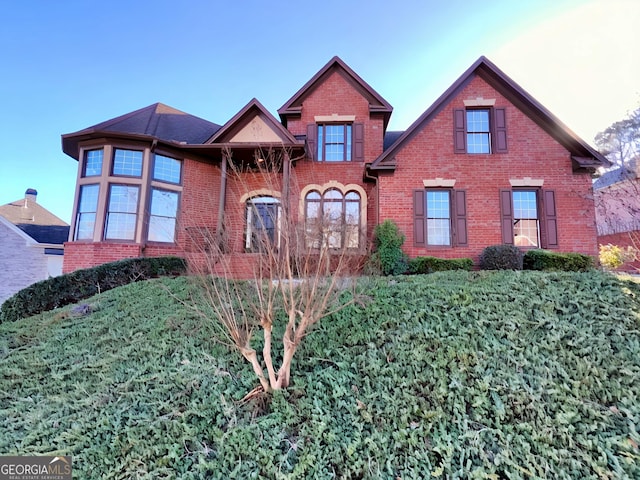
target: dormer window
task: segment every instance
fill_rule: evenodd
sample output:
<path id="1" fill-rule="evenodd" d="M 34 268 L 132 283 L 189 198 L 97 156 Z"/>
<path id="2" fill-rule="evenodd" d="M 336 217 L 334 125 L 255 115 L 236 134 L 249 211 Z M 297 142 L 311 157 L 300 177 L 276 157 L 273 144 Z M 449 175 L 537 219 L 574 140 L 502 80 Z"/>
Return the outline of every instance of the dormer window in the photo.
<path id="1" fill-rule="evenodd" d="M 316 161 L 331 162 L 364 162 L 364 125 L 360 123 L 355 123 L 351 121 L 356 116 L 344 116 L 334 115 L 328 116 L 316 117 L 316 123 L 307 125 L 307 150 L 308 157 Z M 347 117 L 350 121 L 344 121 Z"/>
<path id="2" fill-rule="evenodd" d="M 352 157 L 352 124 L 319 124 L 317 132 L 318 145 L 317 158 L 320 161 L 325 161 L 329 162 L 338 161 L 351 161 Z"/>

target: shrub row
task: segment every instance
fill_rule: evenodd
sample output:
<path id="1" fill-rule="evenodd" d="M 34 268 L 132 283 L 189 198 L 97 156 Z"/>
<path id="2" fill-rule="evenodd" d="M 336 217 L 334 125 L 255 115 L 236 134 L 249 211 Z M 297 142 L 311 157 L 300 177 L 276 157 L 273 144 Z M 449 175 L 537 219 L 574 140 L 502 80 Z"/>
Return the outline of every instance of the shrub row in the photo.
<path id="1" fill-rule="evenodd" d="M 163 276 L 183 275 L 186 271 L 186 262 L 180 257 L 159 257 L 157 258 L 132 258 L 104 264 L 92 268 L 79 270 L 63 275 L 38 282 L 20 291 L 5 301 L 0 308 L 0 322 L 13 321 L 76 302 L 92 296 L 103 291 L 138 281 Z"/>
<path id="2" fill-rule="evenodd" d="M 528 251 L 524 256 L 523 261 L 523 268 L 527 270 L 552 271 L 573 271 L 578 272 L 590 270 L 594 267 L 594 261 L 591 256 L 575 253 L 565 253 L 553 252 L 546 250 L 537 249 Z"/>
<path id="3" fill-rule="evenodd" d="M 469 258 L 444 259 L 426 256 L 428 257 L 417 257 L 408 261 L 408 273 L 413 274 L 427 274 L 440 271 L 457 270 L 462 270 L 471 271 L 473 267 L 473 260 Z"/>
<path id="4" fill-rule="evenodd" d="M 594 267 L 594 262 L 592 257 L 577 253 L 562 253 L 539 249 L 531 250 L 524 253 L 517 247 L 513 245 L 493 245 L 485 248 L 480 257 L 480 268 L 484 270 L 520 270 L 557 271 L 587 271 Z"/>

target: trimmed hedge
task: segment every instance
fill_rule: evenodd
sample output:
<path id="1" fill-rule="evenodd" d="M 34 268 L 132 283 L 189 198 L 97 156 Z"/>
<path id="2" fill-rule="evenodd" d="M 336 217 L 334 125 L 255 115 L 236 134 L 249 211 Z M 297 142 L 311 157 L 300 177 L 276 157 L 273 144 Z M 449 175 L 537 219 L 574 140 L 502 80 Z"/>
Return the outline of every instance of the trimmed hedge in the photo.
<path id="1" fill-rule="evenodd" d="M 524 269 L 528 270 L 551 271 L 588 271 L 594 267 L 594 261 L 591 256 L 575 253 L 561 253 L 548 251 L 548 250 L 537 249 L 535 250 L 530 250 L 524 255 L 523 262 Z"/>
<path id="2" fill-rule="evenodd" d="M 495 245 L 484 248 L 480 256 L 480 260 L 479 265 L 482 270 L 523 270 L 523 253 L 519 248 L 513 245 L 505 244 L 501 245 Z"/>
<path id="3" fill-rule="evenodd" d="M 186 270 L 186 263 L 184 259 L 177 257 L 159 257 L 155 258 L 132 258 L 104 264 L 92 268 L 78 270 L 68 274 L 50 278 L 36 283 L 18 292 L 4 302 L 0 308 L 0 323 L 14 321 L 46 311 L 80 301 L 101 292 L 134 282 L 162 276 L 172 276 L 184 274 Z"/>
<path id="4" fill-rule="evenodd" d="M 427 256 L 424 257 L 420 256 L 413 259 L 410 259 L 408 263 L 408 272 L 411 274 L 427 274 L 440 271 L 461 270 L 471 271 L 473 267 L 473 260 L 469 258 L 445 259 Z"/>

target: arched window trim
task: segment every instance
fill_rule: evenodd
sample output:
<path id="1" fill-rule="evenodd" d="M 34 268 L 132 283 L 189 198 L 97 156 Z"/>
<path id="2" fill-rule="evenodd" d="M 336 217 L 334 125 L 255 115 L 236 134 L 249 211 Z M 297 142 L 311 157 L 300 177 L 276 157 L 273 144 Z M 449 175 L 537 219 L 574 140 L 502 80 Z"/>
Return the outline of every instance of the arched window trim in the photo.
<path id="1" fill-rule="evenodd" d="M 358 247 L 348 248 L 351 250 L 363 250 L 366 246 L 367 210 L 367 196 L 365 191 L 360 185 L 354 184 L 349 184 L 345 185 L 336 181 L 331 181 L 322 185 L 316 184 L 311 184 L 307 185 L 302 189 L 300 194 L 299 215 L 299 219 L 302 224 L 306 225 L 307 209 L 307 196 L 314 191 L 318 193 L 320 198 L 312 200 L 321 204 L 325 201 L 325 194 L 332 190 L 339 191 L 342 197 L 341 201 L 343 206 L 343 219 L 346 213 L 347 203 L 354 202 L 354 199 L 346 199 L 351 192 L 359 195 L 359 202 L 360 206 L 359 213 L 358 240 Z"/>

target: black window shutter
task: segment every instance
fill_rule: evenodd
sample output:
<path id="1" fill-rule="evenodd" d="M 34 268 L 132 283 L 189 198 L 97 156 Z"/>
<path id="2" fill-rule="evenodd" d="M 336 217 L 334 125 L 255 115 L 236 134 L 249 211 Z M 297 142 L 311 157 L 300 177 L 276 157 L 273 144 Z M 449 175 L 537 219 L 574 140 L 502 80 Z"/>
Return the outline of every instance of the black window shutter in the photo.
<path id="1" fill-rule="evenodd" d="M 454 153 L 466 153 L 466 113 L 465 109 L 454 109 Z"/>
<path id="2" fill-rule="evenodd" d="M 354 124 L 353 141 L 353 160 L 360 162 L 364 161 L 364 124 L 360 123 Z"/>
<path id="3" fill-rule="evenodd" d="M 467 223 L 466 200 L 466 190 L 454 190 L 453 193 L 454 198 L 453 200 L 455 216 L 454 219 L 455 245 L 460 246 L 464 246 L 468 245 L 467 234 Z"/>
<path id="4" fill-rule="evenodd" d="M 414 220 L 414 246 L 426 246 L 426 233 L 425 194 L 424 190 L 414 190 L 413 200 Z"/>
<path id="5" fill-rule="evenodd" d="M 317 133 L 317 124 L 307 124 L 307 134 L 306 139 L 308 151 L 307 154 L 308 158 L 315 160 L 317 159 L 317 149 L 316 145 Z"/>
<path id="6" fill-rule="evenodd" d="M 507 153 L 507 139 L 506 116 L 506 108 L 494 108 L 494 153 Z"/>
<path id="7" fill-rule="evenodd" d="M 555 198 L 555 190 L 542 190 L 543 200 L 543 209 L 544 235 L 546 242 L 545 248 L 558 248 L 559 244 L 558 240 L 557 221 Z"/>
<path id="8" fill-rule="evenodd" d="M 501 221 L 502 242 L 505 244 L 514 244 L 513 221 L 512 192 L 511 190 L 500 190 L 500 197 Z"/>

